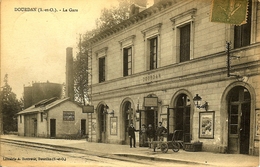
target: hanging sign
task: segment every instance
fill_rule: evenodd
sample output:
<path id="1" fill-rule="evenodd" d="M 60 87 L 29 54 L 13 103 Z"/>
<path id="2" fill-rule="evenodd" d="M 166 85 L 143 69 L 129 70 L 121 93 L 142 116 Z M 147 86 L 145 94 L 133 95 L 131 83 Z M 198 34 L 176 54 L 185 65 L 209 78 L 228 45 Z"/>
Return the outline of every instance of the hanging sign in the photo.
<path id="1" fill-rule="evenodd" d="M 88 106 L 83 106 L 82 109 L 82 113 L 94 113 L 94 106 L 92 105 L 86 105 Z"/>

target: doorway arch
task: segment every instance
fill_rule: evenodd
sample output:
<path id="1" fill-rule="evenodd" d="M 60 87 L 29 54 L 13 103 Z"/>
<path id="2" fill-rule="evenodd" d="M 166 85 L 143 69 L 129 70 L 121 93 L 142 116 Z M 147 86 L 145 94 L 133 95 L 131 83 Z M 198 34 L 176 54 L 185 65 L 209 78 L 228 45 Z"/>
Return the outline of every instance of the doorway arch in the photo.
<path id="1" fill-rule="evenodd" d="M 133 123 L 135 126 L 135 122 L 134 117 L 135 119 L 134 112 L 135 114 L 134 104 L 131 98 L 126 98 L 122 101 L 120 109 L 121 117 L 120 121 L 121 123 L 120 130 L 121 128 L 121 133 L 122 144 L 129 144 L 130 142 L 128 135 L 128 128 L 130 125 L 130 123 Z"/>
<path id="2" fill-rule="evenodd" d="M 225 152 L 237 154 L 253 154 L 254 142 L 254 129 L 255 112 L 254 114 L 255 108 L 255 93 L 253 88 L 249 84 L 242 82 L 236 82 L 229 85 L 225 90 L 222 96 L 221 105 L 221 125 L 223 125 L 223 130 L 222 135 L 223 133 L 222 143 L 224 151 Z"/>
<path id="3" fill-rule="evenodd" d="M 185 142 L 190 142 L 192 139 L 192 129 L 193 109 L 193 105 L 191 105 L 191 102 L 192 96 L 190 92 L 186 90 L 182 89 L 175 93 L 172 98 L 169 109 L 169 114 L 170 116 L 169 121 L 171 122 L 172 126 L 173 127 L 169 127 L 172 133 L 175 130 L 181 130 L 182 132 L 180 138 L 182 140 Z"/>
<path id="4" fill-rule="evenodd" d="M 107 131 L 106 124 L 106 115 L 108 114 L 104 114 L 105 106 L 106 104 L 103 102 L 102 102 L 98 104 L 97 111 L 97 120 L 98 124 L 97 129 L 98 127 L 97 131 L 98 131 L 97 135 L 97 139 L 99 143 L 106 143 L 107 137 L 106 129 Z"/>

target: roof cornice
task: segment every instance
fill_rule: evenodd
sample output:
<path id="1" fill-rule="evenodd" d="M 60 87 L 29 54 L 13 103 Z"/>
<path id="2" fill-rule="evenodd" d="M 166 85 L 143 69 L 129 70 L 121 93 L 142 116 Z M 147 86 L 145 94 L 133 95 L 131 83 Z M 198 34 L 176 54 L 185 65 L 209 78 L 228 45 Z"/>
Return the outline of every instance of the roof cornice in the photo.
<path id="1" fill-rule="evenodd" d="M 160 11 L 164 10 L 169 7 L 178 2 L 176 1 L 178 0 L 164 0 L 162 1 L 157 3 L 152 6 L 151 7 L 144 10 L 143 11 L 132 16 L 128 19 L 116 25 L 101 32 L 96 35 L 87 41 L 88 45 L 94 44 L 95 43 L 106 38 L 119 32 L 129 27 L 130 26 L 135 24 L 145 19 L 150 17 L 155 14 L 159 13 Z"/>

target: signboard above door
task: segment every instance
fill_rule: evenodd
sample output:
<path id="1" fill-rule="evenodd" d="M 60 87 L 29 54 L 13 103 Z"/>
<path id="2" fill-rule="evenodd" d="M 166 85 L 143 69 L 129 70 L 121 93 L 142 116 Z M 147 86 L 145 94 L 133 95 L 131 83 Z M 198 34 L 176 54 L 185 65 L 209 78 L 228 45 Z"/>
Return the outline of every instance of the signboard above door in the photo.
<path id="1" fill-rule="evenodd" d="M 157 107 L 158 105 L 158 97 L 144 97 L 144 107 Z"/>

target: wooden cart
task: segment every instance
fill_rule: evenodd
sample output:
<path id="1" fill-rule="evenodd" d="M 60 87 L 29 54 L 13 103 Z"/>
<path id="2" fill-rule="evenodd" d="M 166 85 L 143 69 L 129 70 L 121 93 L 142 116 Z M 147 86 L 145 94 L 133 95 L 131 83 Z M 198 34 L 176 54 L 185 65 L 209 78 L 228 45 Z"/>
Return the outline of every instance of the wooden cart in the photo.
<path id="1" fill-rule="evenodd" d="M 163 153 L 167 153 L 168 149 L 172 149 L 174 152 L 178 152 L 181 146 L 183 146 L 183 141 L 179 140 L 178 141 L 179 137 L 179 135 L 183 132 L 180 130 L 175 130 L 172 137 L 171 141 L 154 141 L 150 143 L 152 143 L 154 152 L 155 152 L 156 148 L 160 148 Z"/>

